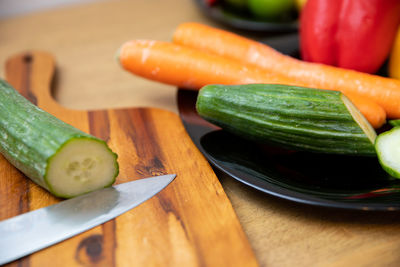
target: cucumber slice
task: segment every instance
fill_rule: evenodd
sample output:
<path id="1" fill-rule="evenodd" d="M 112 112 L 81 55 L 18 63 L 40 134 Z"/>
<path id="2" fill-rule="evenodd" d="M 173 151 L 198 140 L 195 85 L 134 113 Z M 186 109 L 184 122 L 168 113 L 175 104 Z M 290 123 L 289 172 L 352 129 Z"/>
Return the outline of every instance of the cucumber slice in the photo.
<path id="1" fill-rule="evenodd" d="M 116 154 L 112 152 L 104 141 L 81 131 L 35 106 L 16 91 L 5 81 L 0 80 L 0 153 L 13 165 L 33 181 L 58 197 L 69 198 L 98 189 L 112 185 L 119 171 Z"/>
<path id="2" fill-rule="evenodd" d="M 400 127 L 396 127 L 381 134 L 376 138 L 375 146 L 377 153 L 378 158 L 381 165 L 383 169 L 393 177 L 400 178 Z"/>
<path id="3" fill-rule="evenodd" d="M 115 157 L 104 143 L 94 139 L 88 138 L 77 138 L 69 141 L 61 147 L 59 151 L 54 156 L 50 158 L 45 179 L 51 190 L 59 195 L 68 197 L 85 193 L 107 186 L 111 185 L 115 174 Z"/>

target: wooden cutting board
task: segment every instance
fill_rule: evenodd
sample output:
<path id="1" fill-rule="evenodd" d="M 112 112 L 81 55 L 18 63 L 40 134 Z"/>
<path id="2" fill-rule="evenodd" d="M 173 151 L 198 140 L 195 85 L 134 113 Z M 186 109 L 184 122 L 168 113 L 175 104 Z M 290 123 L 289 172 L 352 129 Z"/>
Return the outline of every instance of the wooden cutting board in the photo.
<path id="1" fill-rule="evenodd" d="M 116 184 L 150 176 L 176 173 L 177 177 L 167 188 L 149 200 L 132 210 L 106 223 L 65 241 L 33 254 L 9 265 L 16 266 L 77 266 L 88 265 L 111 266 L 257 266 L 257 261 L 228 198 L 212 169 L 188 136 L 178 116 L 172 112 L 154 108 L 138 108 L 111 110 L 79 111 L 66 109 L 53 100 L 51 90 L 55 67 L 54 57 L 44 52 L 34 51 L 16 55 L 8 60 L 6 66 L 6 79 L 20 92 L 33 103 L 64 121 L 107 141 L 112 150 L 119 155 L 120 172 Z M 0 156 L 0 220 L 53 204 L 60 201 L 32 182 Z"/>

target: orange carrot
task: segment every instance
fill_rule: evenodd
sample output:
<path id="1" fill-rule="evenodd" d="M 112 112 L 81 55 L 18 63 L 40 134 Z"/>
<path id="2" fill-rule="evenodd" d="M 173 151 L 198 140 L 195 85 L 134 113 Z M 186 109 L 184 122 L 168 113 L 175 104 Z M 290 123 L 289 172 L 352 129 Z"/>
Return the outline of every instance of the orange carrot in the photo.
<path id="1" fill-rule="evenodd" d="M 123 68 L 132 73 L 145 78 L 164 83 L 188 89 L 196 90 L 208 84 L 227 84 L 271 83 L 303 86 L 305 85 L 279 74 L 271 73 L 252 65 L 244 65 L 237 61 L 217 55 L 166 42 L 146 40 L 134 40 L 124 43 L 119 51 L 119 61 Z M 377 128 L 383 124 L 386 118 L 384 110 L 380 106 L 365 98 L 349 95 L 349 97 L 360 110 L 373 127 Z M 367 113 L 364 109 L 369 109 Z M 360 104 L 359 108 L 356 103 Z M 358 100 L 353 101 L 353 98 Z"/>
<path id="2" fill-rule="evenodd" d="M 349 98 L 352 102 L 360 111 L 373 127 L 373 128 L 377 129 L 381 127 L 386 121 L 386 113 L 384 109 L 378 104 L 374 102 L 369 99 L 359 95 L 346 93 L 345 95 Z"/>
<path id="3" fill-rule="evenodd" d="M 246 66 L 233 60 L 167 42 L 148 40 L 133 40 L 122 45 L 119 52 L 119 59 L 123 68 L 137 75 L 160 82 L 184 88 L 197 90 L 202 87 L 208 84 L 240 84 L 259 83 L 263 82 L 268 83 L 296 84 L 292 80 L 281 75 L 275 74 L 269 74 L 253 66 Z"/>
<path id="4" fill-rule="evenodd" d="M 304 84 L 305 86 L 309 87 L 342 91 L 345 94 L 350 94 L 363 96 L 369 98 L 384 108 L 389 118 L 400 118 L 400 80 L 387 78 L 379 76 L 353 71 L 331 66 L 307 62 L 302 61 L 283 54 L 266 45 L 223 30 L 196 23 L 182 23 L 176 30 L 173 37 L 173 42 L 182 45 L 204 51 L 210 52 L 218 55 L 236 60 L 248 65 L 251 64 L 262 68 L 272 73 L 280 74 Z"/>

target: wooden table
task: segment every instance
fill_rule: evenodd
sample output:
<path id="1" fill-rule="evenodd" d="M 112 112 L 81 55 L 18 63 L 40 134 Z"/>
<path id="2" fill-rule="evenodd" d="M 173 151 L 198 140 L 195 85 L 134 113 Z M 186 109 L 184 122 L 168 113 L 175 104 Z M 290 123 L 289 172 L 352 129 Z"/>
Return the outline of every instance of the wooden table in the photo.
<path id="1" fill-rule="evenodd" d="M 114 55 L 121 44 L 131 39 L 143 39 L 170 40 L 174 29 L 180 22 L 195 21 L 217 26 L 202 15 L 192 1 L 176 0 L 128 0 L 124 1 L 104 1 L 37 13 L 29 15 L 0 20 L 0 70 L 3 78 L 5 60 L 11 55 L 32 49 L 52 52 L 57 60 L 57 74 L 54 86 L 54 97 L 64 106 L 74 109 L 91 109 L 149 106 L 161 108 L 177 112 L 176 99 L 176 88 L 142 79 L 123 71 L 114 59 Z M 262 266 L 372 266 L 400 266 L 400 213 L 376 213 L 344 211 L 311 207 L 286 201 L 261 193 L 243 185 L 221 174 L 217 173 Z"/>

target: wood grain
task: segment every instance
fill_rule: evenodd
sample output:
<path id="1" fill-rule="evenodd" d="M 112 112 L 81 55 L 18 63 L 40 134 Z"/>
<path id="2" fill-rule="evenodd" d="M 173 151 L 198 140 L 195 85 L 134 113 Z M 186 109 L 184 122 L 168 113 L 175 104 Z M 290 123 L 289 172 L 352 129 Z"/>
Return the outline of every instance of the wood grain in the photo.
<path id="1" fill-rule="evenodd" d="M 9 60 L 6 67 L 6 79 L 26 97 L 48 112 L 77 127 L 107 141 L 113 151 L 119 155 L 120 172 L 116 184 L 151 176 L 176 172 L 177 178 L 167 188 L 138 207 L 106 223 L 77 236 L 24 258 L 9 265 L 46 266 L 80 266 L 85 265 L 110 266 L 258 266 L 257 261 L 233 209 L 222 187 L 210 166 L 188 137 L 178 116 L 172 112 L 154 108 L 138 108 L 111 110 L 79 111 L 65 109 L 53 100 L 50 89 L 55 65 L 53 57 L 47 53 L 35 51 L 17 55 Z M 0 162 L 0 220 L 8 218 L 27 211 L 47 206 L 60 201 L 27 179 L 1 157 Z"/>

